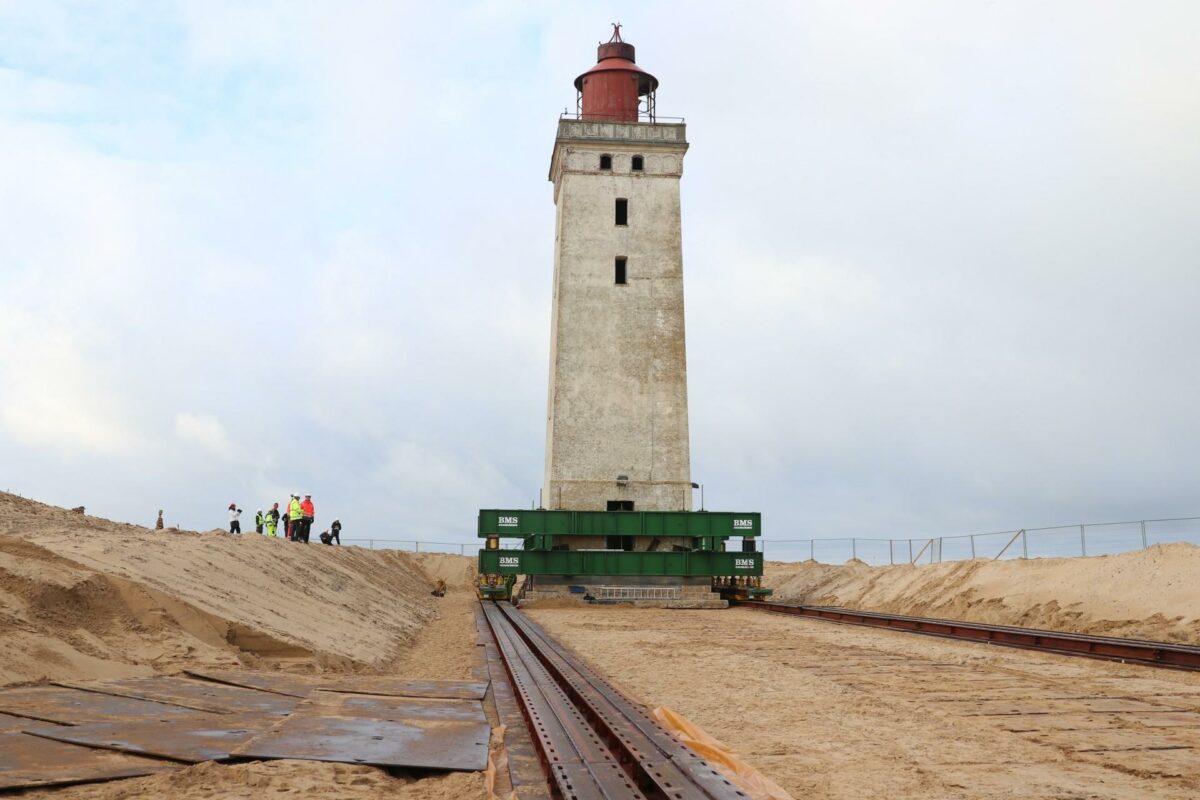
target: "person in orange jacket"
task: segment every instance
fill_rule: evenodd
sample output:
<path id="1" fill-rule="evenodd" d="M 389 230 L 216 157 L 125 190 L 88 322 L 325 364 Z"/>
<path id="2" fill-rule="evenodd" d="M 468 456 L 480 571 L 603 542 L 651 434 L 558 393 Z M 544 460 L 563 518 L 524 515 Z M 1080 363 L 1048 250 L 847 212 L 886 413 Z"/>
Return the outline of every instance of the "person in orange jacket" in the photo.
<path id="1" fill-rule="evenodd" d="M 311 530 L 315 517 L 315 508 L 310 495 L 306 494 L 301 505 L 302 515 L 302 540 L 306 543 L 308 543 Z"/>

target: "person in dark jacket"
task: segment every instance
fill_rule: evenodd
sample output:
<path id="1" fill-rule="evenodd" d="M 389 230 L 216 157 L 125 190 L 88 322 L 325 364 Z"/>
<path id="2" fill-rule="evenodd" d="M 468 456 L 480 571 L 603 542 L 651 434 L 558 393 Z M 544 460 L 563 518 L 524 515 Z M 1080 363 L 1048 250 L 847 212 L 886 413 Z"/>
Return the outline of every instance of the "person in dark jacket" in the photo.
<path id="1" fill-rule="evenodd" d="M 335 541 L 340 547 L 340 532 L 343 526 L 337 518 L 331 523 L 330 534 L 331 542 Z"/>

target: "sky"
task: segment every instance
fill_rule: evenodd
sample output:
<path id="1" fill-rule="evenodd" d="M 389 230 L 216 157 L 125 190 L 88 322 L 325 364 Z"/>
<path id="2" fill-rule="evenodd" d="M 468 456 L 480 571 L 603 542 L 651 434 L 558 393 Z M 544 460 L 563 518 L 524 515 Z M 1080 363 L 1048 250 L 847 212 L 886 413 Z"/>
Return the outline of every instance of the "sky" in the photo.
<path id="1" fill-rule="evenodd" d="M 1195 46 L 1200 4 L 1189 2 L 715 2 L 610 4 L 554 2 L 0 2 L 0 490 L 146 525 L 164 508 L 168 526 L 222 528 L 231 500 L 252 514 L 294 491 L 313 494 L 319 522 L 340 516 L 348 538 L 473 542 L 478 508 L 530 507 L 542 482 L 554 215 L 548 168 L 558 114 L 574 105 L 573 78 L 595 63 L 595 46 L 619 20 L 643 67 L 659 77 L 659 114 L 686 118 L 690 145 L 682 188 L 692 467 L 709 509 L 762 510 L 767 538 L 930 536 L 1120 519 L 1200 515 L 1200 49 Z"/>

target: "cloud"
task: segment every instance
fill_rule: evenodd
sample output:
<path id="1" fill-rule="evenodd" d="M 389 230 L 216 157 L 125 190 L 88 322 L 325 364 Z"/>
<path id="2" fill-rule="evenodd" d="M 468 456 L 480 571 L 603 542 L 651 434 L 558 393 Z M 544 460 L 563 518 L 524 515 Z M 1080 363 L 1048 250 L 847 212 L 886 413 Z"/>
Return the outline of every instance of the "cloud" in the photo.
<path id="1" fill-rule="evenodd" d="M 609 17 L 574 5 L 489 2 L 441 5 L 195 2 L 152 11 L 120 2 L 86 10 L 45 2 L 11 11 L 0 31 L 0 480 L 21 492 L 136 520 L 165 505 L 180 524 L 213 528 L 228 497 L 272 499 L 302 487 L 362 536 L 377 528 L 470 541 L 476 508 L 528 504 L 541 485 L 554 211 L 546 170 L 557 113 L 575 99 L 571 81 L 591 64 Z M 771 536 L 947 533 L 1086 519 L 1195 513 L 1190 474 L 1200 430 L 1191 400 L 1200 388 L 1196 206 L 1200 205 L 1200 113 L 1190 82 L 1200 56 L 1187 37 L 1195 10 L 1013 4 L 749 4 L 731 25 L 727 7 L 699 2 L 682 18 L 672 6 L 644 5 L 622 20 L 642 64 L 660 79 L 659 110 L 687 116 L 691 145 L 682 186 L 693 460 L 710 506 L 763 509 Z"/>
<path id="2" fill-rule="evenodd" d="M 232 460 L 239 455 L 226 430 L 219 420 L 210 415 L 204 414 L 180 413 L 175 416 L 174 433 L 183 442 L 197 446 L 211 454 L 225 460 Z"/>
<path id="3" fill-rule="evenodd" d="M 8 437 L 24 446 L 40 449 L 71 460 L 83 457 L 118 457 L 132 454 L 139 449 L 138 436 L 120 412 L 120 393 L 93 364 L 88 361 L 69 338 L 48 331 L 32 338 L 27 331 L 38 322 L 28 316 L 12 314 L 0 321 L 0 363 L 5 367 L 0 382 L 0 420 Z"/>

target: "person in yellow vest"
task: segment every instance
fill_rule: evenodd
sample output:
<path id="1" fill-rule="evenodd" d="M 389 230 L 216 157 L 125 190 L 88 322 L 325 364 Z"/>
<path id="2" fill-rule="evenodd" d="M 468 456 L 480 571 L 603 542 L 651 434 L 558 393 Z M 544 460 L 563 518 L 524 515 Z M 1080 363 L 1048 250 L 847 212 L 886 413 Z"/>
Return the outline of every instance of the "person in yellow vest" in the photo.
<path id="1" fill-rule="evenodd" d="M 300 500 L 298 495 L 293 494 L 289 505 L 288 513 L 290 533 L 290 538 L 294 541 L 301 541 L 300 534 L 302 523 L 302 519 L 304 515 Z"/>

